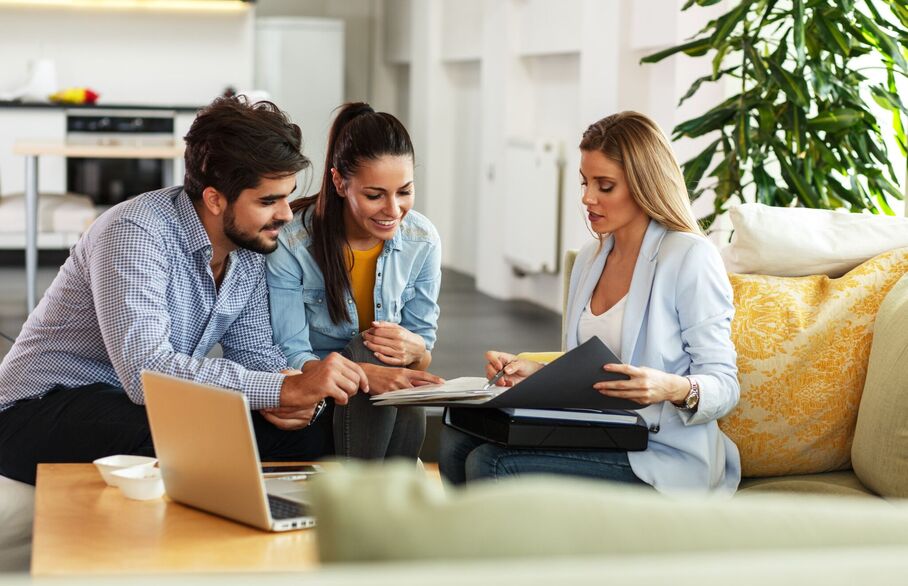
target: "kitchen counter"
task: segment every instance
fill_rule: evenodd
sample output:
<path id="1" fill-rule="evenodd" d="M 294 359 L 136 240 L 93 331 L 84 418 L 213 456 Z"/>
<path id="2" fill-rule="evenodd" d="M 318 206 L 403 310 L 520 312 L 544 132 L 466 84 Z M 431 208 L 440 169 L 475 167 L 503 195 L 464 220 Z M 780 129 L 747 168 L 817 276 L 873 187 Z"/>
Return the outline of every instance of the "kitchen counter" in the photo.
<path id="1" fill-rule="evenodd" d="M 59 109 L 78 109 L 91 110 L 96 109 L 100 110 L 104 109 L 119 110 L 151 110 L 185 112 L 195 112 L 205 106 L 197 105 L 193 106 L 185 105 L 158 105 L 136 104 L 108 104 L 104 103 L 92 105 L 86 104 L 81 105 L 77 104 L 63 104 L 44 102 L 0 101 L 0 108 Z"/>

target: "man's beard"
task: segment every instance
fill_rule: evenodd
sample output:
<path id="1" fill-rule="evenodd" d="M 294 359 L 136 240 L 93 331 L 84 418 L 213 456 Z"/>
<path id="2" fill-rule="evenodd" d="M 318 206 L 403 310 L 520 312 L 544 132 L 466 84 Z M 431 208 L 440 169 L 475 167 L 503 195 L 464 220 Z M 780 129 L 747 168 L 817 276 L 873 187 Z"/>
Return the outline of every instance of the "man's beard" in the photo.
<path id="1" fill-rule="evenodd" d="M 263 227 L 254 235 L 250 235 L 243 232 L 236 226 L 236 217 L 232 205 L 229 205 L 225 211 L 224 218 L 224 233 L 232 243 L 241 248 L 262 254 L 268 254 L 276 250 L 277 246 L 277 240 L 272 242 L 265 239 L 260 233 L 262 230 L 277 229 L 286 223 L 282 221 L 277 221 Z"/>

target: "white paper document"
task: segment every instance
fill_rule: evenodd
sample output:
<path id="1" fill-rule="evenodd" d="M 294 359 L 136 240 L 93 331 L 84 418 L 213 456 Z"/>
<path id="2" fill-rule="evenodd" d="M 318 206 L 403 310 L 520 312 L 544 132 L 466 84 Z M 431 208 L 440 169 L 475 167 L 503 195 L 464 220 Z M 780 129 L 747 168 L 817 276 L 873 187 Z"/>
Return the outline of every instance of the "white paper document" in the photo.
<path id="1" fill-rule="evenodd" d="M 485 402 L 505 391 L 509 387 L 495 387 L 487 388 L 488 380 L 482 377 L 459 377 L 440 384 L 425 385 L 413 388 L 394 391 L 372 396 L 371 401 L 377 405 L 398 405 L 412 403 L 423 403 L 441 401 L 455 401 L 465 404 L 477 404 Z"/>

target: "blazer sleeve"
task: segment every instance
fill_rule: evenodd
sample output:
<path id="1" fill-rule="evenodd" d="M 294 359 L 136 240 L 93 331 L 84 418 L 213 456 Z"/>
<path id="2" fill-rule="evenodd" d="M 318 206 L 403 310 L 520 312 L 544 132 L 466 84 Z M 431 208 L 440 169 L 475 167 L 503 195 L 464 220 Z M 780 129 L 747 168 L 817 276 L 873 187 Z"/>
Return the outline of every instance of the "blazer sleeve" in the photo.
<path id="1" fill-rule="evenodd" d="M 737 375 L 736 352 L 731 339 L 731 321 L 734 315 L 733 292 L 720 256 L 711 243 L 701 239 L 688 250 L 682 263 L 677 286 L 677 303 L 683 347 L 690 357 L 691 362 L 689 374 L 699 383 L 701 394 L 697 411 L 692 413 L 683 410 L 679 413 L 686 425 L 699 424 L 718 419 L 729 413 L 736 405 L 739 399 L 740 391 Z"/>

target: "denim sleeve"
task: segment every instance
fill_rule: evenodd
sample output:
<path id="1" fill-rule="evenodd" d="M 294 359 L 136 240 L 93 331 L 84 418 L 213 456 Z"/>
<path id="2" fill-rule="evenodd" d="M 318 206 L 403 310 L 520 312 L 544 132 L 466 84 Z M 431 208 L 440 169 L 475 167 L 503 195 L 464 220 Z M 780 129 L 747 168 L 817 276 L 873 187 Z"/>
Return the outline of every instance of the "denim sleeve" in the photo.
<path id="1" fill-rule="evenodd" d="M 271 313 L 271 321 L 274 343 L 278 345 L 290 366 L 299 369 L 308 361 L 318 359 L 312 348 L 302 286 L 303 270 L 299 261 L 283 240 L 279 239 L 278 248 L 267 257 L 266 273 Z"/>
<path id="2" fill-rule="evenodd" d="M 403 305 L 401 317 L 401 326 L 408 330 L 421 336 L 425 341 L 426 349 L 431 351 L 435 345 L 437 334 L 437 323 L 440 312 L 438 302 L 441 280 L 441 246 L 440 241 L 436 239 L 429 243 L 429 249 L 414 283 L 415 296 Z"/>
<path id="3" fill-rule="evenodd" d="M 680 269 L 677 293 L 677 305 L 679 313 L 682 343 L 691 360 L 690 375 L 699 382 L 701 394 L 697 411 L 692 413 L 681 411 L 681 416 L 687 426 L 719 419 L 731 411 L 738 402 L 740 390 L 737 377 L 736 352 L 731 339 L 731 322 L 734 314 L 733 293 L 725 270 L 718 253 L 709 242 L 704 241 L 694 246 L 688 251 Z"/>
<path id="4" fill-rule="evenodd" d="M 240 364 L 251 370 L 271 372 L 277 372 L 287 368 L 287 362 L 280 348 L 273 343 L 272 331 L 269 312 L 268 293 L 265 274 L 262 269 L 250 299 L 238 317 L 230 326 L 221 339 L 221 344 L 224 351 L 224 357 Z"/>
<path id="5" fill-rule="evenodd" d="M 252 410 L 278 406 L 284 375 L 278 373 L 249 371 L 238 363 L 222 358 L 198 358 L 174 351 L 170 341 L 171 321 L 166 295 L 169 276 L 169 262 L 165 243 L 160 236 L 128 220 L 119 220 L 105 227 L 95 238 L 89 269 L 93 299 L 103 340 L 110 360 L 127 395 L 135 404 L 145 404 L 140 372 L 145 369 L 243 392 L 247 396 Z M 191 296 L 187 295 L 186 303 L 192 303 Z"/>

